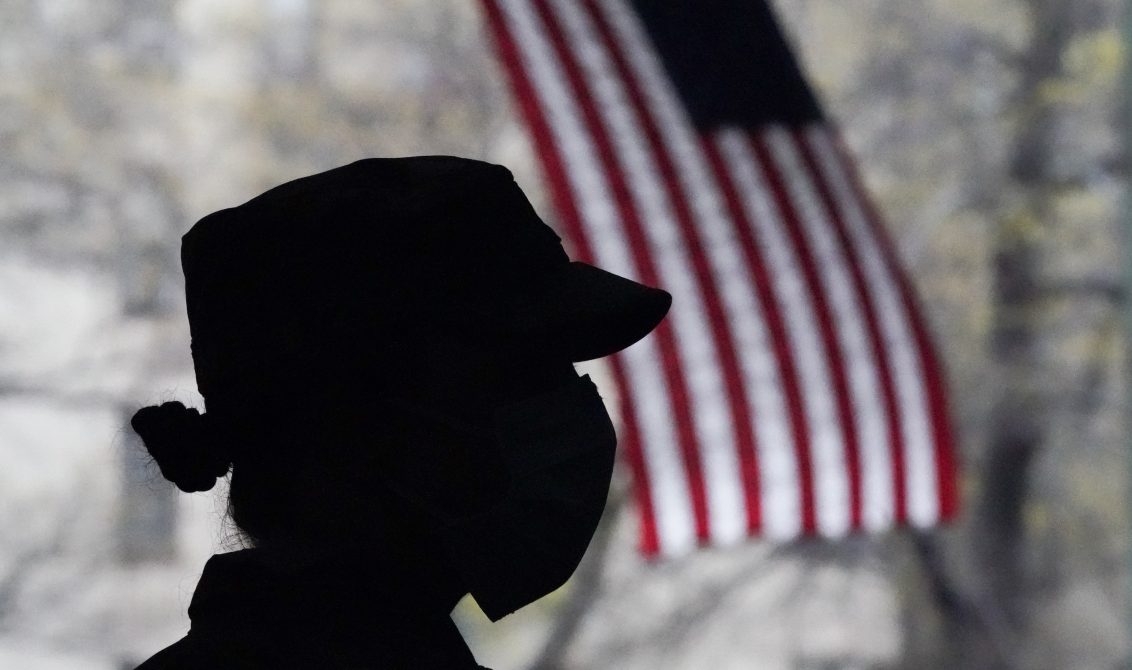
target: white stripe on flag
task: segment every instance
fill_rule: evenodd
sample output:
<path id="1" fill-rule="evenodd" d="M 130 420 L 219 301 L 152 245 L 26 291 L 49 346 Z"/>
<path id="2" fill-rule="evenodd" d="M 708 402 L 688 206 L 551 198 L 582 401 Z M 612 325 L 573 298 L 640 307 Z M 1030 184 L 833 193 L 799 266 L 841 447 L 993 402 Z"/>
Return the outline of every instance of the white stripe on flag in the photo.
<path id="1" fill-rule="evenodd" d="M 894 382 L 899 402 L 904 445 L 906 490 L 909 520 L 916 526 L 931 526 L 939 520 L 939 505 L 933 442 L 925 383 L 911 326 L 897 287 L 897 281 L 888 268 L 863 208 L 856 196 L 827 129 L 815 128 L 807 132 L 806 137 L 814 151 L 844 216 L 850 235 L 874 296 L 894 371 Z"/>
<path id="2" fill-rule="evenodd" d="M 613 199 L 601 177 L 601 171 L 591 139 L 584 129 L 575 101 L 563 83 L 565 78 L 526 0 L 499 0 L 540 98 L 540 104 L 566 162 L 568 175 L 588 234 L 592 237 L 595 262 L 609 271 L 631 278 L 639 277 L 613 203 Z M 688 484 L 676 441 L 668 389 L 662 372 L 662 363 L 653 338 L 646 338 L 623 352 L 632 393 L 639 399 L 641 444 L 651 485 L 661 554 L 682 553 L 694 548 L 696 541 Z"/>
<path id="3" fill-rule="evenodd" d="M 886 455 L 888 451 L 885 416 L 875 361 L 871 350 L 851 275 L 847 266 L 849 262 L 834 233 L 831 213 L 825 211 L 817 196 L 811 176 L 803 165 L 790 133 L 780 128 L 770 128 L 766 134 L 767 142 L 778 166 L 784 173 L 811 249 L 815 252 L 822 288 L 828 298 L 837 322 L 835 329 L 842 352 L 848 379 L 860 453 L 860 470 L 875 469 L 878 455 Z M 832 524 L 842 532 L 850 531 L 850 504 L 846 463 L 833 464 L 831 472 L 817 473 L 817 479 L 828 487 L 826 494 L 818 498 L 827 515 L 827 525 Z M 862 491 L 862 503 L 872 496 Z"/>
<path id="4" fill-rule="evenodd" d="M 704 475 L 712 543 L 717 544 L 734 544 L 746 536 L 746 517 L 736 454 L 733 420 L 729 414 L 718 357 L 695 273 L 658 168 L 638 125 L 630 114 L 630 104 L 605 50 L 588 19 L 580 10 L 575 0 L 553 0 L 557 14 L 585 75 L 597 109 L 615 147 L 650 245 L 651 256 L 656 262 L 662 285 L 673 294 L 674 309 L 668 314 L 676 334 L 692 401 L 694 426 Z"/>
<path id="5" fill-rule="evenodd" d="M 794 360 L 799 374 L 807 422 L 810 433 L 810 449 L 816 473 L 837 461 L 837 454 L 844 453 L 830 370 L 819 336 L 818 321 L 808 292 L 803 281 L 800 264 L 785 233 L 786 225 L 771 195 L 760 165 L 750 149 L 745 130 L 725 129 L 716 133 L 715 141 L 737 186 L 772 275 L 774 288 L 795 353 Z M 818 514 L 819 530 L 823 534 L 836 532 L 836 527 L 827 527 L 828 518 L 823 514 Z"/>
<path id="6" fill-rule="evenodd" d="M 869 531 L 878 531 L 892 527 L 895 520 L 895 494 L 892 455 L 893 450 L 902 448 L 900 443 L 893 444 L 889 438 L 886 427 L 890 418 L 879 395 L 877 413 L 873 419 L 862 413 L 860 450 L 861 448 L 862 527 Z M 857 243 L 853 228 L 845 213 L 843 203 L 831 181 L 827 161 L 828 155 L 822 156 L 813 140 L 816 135 L 824 132 L 824 124 L 814 124 L 804 128 L 802 140 L 814 156 L 819 179 L 826 184 L 834 201 L 835 212 L 824 212 L 828 217 L 839 216 L 851 248 L 846 251 L 854 258 L 864 279 L 863 290 L 868 293 L 875 311 L 884 311 L 884 305 L 878 301 L 875 270 L 884 270 L 878 266 L 868 267 L 869 263 L 880 259 L 875 254 L 870 258 Z M 870 384 L 876 384 L 874 391 L 880 393 L 878 375 L 882 366 L 890 364 L 887 356 L 877 360 L 868 352 Z M 881 325 L 880 345 L 888 353 L 888 345 Z M 886 316 L 879 313 L 876 317 L 878 323 Z M 898 405 L 895 420 L 900 421 Z M 877 436 L 871 436 L 874 430 Z"/>
<path id="7" fill-rule="evenodd" d="M 734 341 L 758 448 L 763 531 L 767 536 L 780 538 L 796 535 L 800 526 L 800 500 L 797 471 L 778 365 L 761 311 L 749 282 L 750 271 L 740 253 L 734 229 L 735 225 L 724 212 L 721 195 L 709 172 L 697 140 L 697 133 L 636 18 L 621 0 L 607 0 L 598 4 L 614 30 L 657 124 L 666 149 L 674 159 L 684 192 L 695 213 L 697 226 L 704 236 L 704 244 L 728 319 L 727 328 Z"/>

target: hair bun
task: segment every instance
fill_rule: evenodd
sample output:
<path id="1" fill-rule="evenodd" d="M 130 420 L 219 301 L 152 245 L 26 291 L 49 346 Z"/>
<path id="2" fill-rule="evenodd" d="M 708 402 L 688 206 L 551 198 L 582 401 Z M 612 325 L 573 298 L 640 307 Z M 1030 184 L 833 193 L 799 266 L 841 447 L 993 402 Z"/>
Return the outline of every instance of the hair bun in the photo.
<path id="1" fill-rule="evenodd" d="M 226 473 L 230 465 L 230 456 L 222 449 L 222 444 L 209 428 L 210 421 L 195 408 L 186 408 L 181 402 L 171 401 L 158 406 L 143 407 L 135 413 L 131 420 L 132 429 L 140 436 L 148 451 L 158 464 L 163 477 L 185 492 L 208 491 L 215 485 L 216 479 Z"/>

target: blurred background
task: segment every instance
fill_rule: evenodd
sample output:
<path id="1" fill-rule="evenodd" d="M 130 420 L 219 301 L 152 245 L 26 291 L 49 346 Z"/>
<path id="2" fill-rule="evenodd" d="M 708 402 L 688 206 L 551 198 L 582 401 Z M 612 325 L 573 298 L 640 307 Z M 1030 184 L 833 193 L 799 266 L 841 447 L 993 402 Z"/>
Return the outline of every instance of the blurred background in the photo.
<path id="1" fill-rule="evenodd" d="M 779 0 L 774 3 L 814 86 L 846 135 L 921 296 L 946 365 L 961 444 L 963 510 L 957 523 L 937 530 L 707 550 L 673 561 L 646 563 L 636 550 L 637 520 L 619 477 L 606 519 L 578 574 L 565 588 L 498 624 L 490 624 L 467 598 L 454 613 L 480 663 L 502 670 L 514 668 L 756 668 L 810 670 L 925 668 L 1109 669 L 1127 666 L 1129 657 L 1128 368 L 1124 120 L 1122 3 L 1109 0 Z M 198 218 L 293 178 L 369 156 L 450 153 L 504 163 L 553 225 L 532 150 L 492 53 L 477 3 L 464 0 L 0 0 L 0 668 L 127 669 L 178 638 L 187 630 L 186 607 L 207 556 L 237 547 L 223 516 L 224 491 L 180 495 L 140 452 L 127 423 L 136 408 L 174 398 L 200 407 L 192 372 L 178 252 L 181 234 Z M 587 368 L 603 384 L 609 380 L 599 362 Z"/>

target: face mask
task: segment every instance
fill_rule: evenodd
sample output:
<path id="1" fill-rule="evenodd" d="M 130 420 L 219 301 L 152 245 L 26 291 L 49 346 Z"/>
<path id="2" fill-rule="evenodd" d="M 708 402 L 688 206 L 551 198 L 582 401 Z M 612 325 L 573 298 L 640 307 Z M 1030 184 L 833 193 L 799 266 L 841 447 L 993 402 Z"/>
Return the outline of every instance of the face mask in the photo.
<path id="1" fill-rule="evenodd" d="M 612 423 L 592 380 L 586 374 L 551 392 L 499 407 L 494 413 L 494 453 L 505 473 L 503 490 L 493 502 L 470 513 L 440 505 L 420 494 L 421 488 L 391 482 L 393 489 L 424 507 L 435 520 L 435 536 L 483 612 L 494 622 L 562 586 L 573 573 L 593 537 L 605 505 L 613 469 L 616 438 Z"/>

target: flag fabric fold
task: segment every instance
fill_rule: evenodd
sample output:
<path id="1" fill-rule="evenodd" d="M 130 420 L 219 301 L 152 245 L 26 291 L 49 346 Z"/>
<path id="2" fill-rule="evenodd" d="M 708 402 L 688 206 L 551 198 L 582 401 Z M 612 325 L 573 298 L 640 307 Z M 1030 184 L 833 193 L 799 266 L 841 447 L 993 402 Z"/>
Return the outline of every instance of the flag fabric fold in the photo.
<path id="1" fill-rule="evenodd" d="M 490 32 L 539 157 L 560 228 L 580 259 L 672 293 L 670 315 L 651 336 L 609 359 L 622 398 L 620 443 L 631 470 L 641 521 L 641 548 L 647 556 L 676 556 L 699 546 L 733 544 L 755 534 L 783 541 L 808 534 L 832 537 L 905 525 L 928 527 L 953 517 L 957 509 L 954 454 L 942 368 L 911 286 L 838 134 L 807 85 L 768 4 L 751 0 L 649 2 L 645 0 L 481 0 Z"/>

